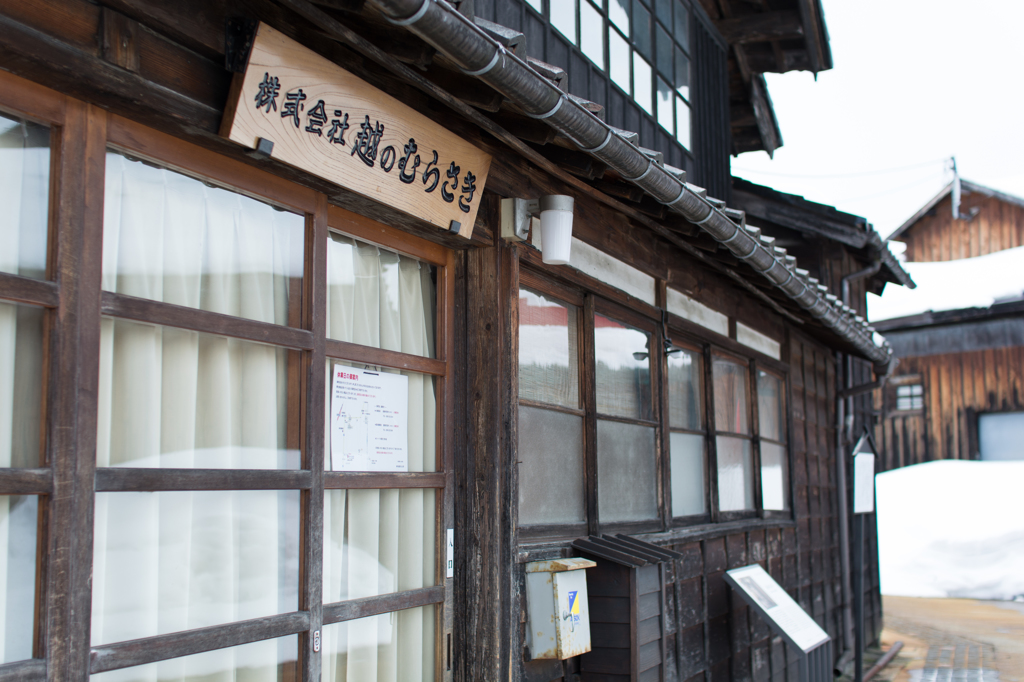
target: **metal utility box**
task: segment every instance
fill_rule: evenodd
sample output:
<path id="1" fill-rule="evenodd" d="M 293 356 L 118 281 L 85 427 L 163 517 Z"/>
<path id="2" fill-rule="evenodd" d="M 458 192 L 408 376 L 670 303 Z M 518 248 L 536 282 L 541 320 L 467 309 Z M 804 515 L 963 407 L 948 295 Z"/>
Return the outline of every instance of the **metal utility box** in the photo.
<path id="1" fill-rule="evenodd" d="M 528 617 L 528 631 L 527 642 L 531 659 L 565 659 L 591 651 L 589 604 L 587 589 L 586 569 L 596 566 L 594 561 L 576 558 L 526 563 L 526 578 Z"/>
<path id="2" fill-rule="evenodd" d="M 580 659 L 580 681 L 662 682 L 674 678 L 674 666 L 670 665 L 669 653 L 676 628 L 666 601 L 666 585 L 671 583 L 671 569 L 673 562 L 682 556 L 676 552 L 620 534 L 615 536 L 593 536 L 575 541 L 572 546 L 582 554 L 596 559 L 597 566 L 589 572 L 592 593 L 591 616 L 594 645 L 592 651 Z"/>

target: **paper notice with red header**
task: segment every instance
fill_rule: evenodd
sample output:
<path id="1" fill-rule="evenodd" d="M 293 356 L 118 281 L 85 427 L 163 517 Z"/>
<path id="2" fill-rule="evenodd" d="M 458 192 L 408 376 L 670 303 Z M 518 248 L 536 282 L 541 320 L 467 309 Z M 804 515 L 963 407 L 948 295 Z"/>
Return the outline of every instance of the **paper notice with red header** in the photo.
<path id="1" fill-rule="evenodd" d="M 330 417 L 330 471 L 345 471 L 408 472 L 408 379 L 405 375 L 364 370 L 338 364 L 333 367 Z"/>

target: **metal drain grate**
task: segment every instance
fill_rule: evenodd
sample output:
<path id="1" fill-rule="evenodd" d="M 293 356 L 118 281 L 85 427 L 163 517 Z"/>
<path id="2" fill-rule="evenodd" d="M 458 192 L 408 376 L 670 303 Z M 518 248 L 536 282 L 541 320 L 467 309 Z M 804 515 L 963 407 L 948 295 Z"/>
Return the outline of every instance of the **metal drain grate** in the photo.
<path id="1" fill-rule="evenodd" d="M 999 672 L 989 667 L 995 658 L 994 648 L 989 645 L 974 643 L 957 643 L 955 644 L 934 644 L 929 647 L 924 668 L 910 671 L 910 682 L 999 682 Z"/>

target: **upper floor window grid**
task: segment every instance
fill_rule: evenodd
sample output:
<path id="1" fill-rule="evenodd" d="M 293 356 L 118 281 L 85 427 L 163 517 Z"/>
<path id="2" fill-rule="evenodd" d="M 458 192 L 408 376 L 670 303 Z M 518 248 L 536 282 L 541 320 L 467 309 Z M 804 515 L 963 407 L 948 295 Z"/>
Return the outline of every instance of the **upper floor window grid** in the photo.
<path id="1" fill-rule="evenodd" d="M 548 17 L 550 24 L 601 70 L 607 73 L 612 82 L 649 115 L 684 148 L 690 149 L 690 8 L 681 0 L 548 0 Z M 536 12 L 543 13 L 542 0 L 526 0 Z"/>

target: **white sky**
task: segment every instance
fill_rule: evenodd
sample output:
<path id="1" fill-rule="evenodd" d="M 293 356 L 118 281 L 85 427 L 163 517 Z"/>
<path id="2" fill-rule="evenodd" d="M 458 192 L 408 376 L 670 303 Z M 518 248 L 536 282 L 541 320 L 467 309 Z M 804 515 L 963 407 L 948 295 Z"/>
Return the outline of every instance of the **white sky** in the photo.
<path id="1" fill-rule="evenodd" d="M 764 152 L 747 153 L 732 159 L 732 174 L 868 218 L 883 236 L 889 234 L 940 190 L 951 178 L 944 159 L 955 154 L 961 177 L 1015 195 L 1024 196 L 1024 145 L 1022 67 L 1020 29 L 1024 24 L 1024 3 L 1007 0 L 979 0 L 969 3 L 946 0 L 823 0 L 835 68 L 819 73 L 817 83 L 808 71 L 766 75 L 785 144 L 771 161 Z"/>

